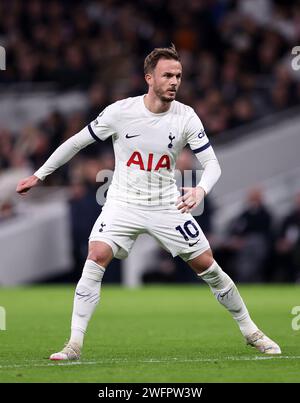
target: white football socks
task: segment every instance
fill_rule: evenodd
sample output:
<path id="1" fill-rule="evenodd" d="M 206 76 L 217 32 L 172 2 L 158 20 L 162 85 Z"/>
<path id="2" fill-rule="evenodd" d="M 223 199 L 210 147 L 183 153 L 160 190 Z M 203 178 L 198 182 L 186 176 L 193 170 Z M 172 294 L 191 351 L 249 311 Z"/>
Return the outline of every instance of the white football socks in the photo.
<path id="1" fill-rule="evenodd" d="M 85 263 L 82 274 L 75 291 L 71 328 L 71 335 L 70 342 L 75 342 L 81 347 L 83 343 L 84 336 L 90 319 L 100 299 L 100 292 L 102 279 L 105 271 L 105 268 L 93 261 L 88 259 Z"/>
<path id="2" fill-rule="evenodd" d="M 251 319 L 248 311 L 233 281 L 221 268 L 214 260 L 212 265 L 205 271 L 197 275 L 200 277 L 208 284 L 216 298 L 231 314 L 236 321 L 242 333 L 245 337 L 257 331 L 258 329 L 254 322 Z"/>

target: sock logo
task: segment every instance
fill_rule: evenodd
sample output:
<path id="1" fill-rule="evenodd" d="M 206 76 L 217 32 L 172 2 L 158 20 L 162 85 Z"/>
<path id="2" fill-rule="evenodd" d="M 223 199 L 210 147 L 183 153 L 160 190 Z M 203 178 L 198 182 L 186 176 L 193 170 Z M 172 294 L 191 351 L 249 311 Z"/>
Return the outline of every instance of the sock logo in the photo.
<path id="1" fill-rule="evenodd" d="M 217 296 L 218 301 L 220 301 L 220 299 L 225 299 L 223 298 L 227 296 L 227 299 L 231 290 L 232 292 L 233 287 L 230 288 L 230 289 L 222 293 L 218 293 Z"/>
<path id="2" fill-rule="evenodd" d="M 98 293 L 97 292 L 95 293 L 90 292 L 84 293 L 80 290 L 78 291 L 80 292 L 76 291 L 76 296 L 80 297 L 78 299 L 78 300 L 82 300 L 84 302 L 93 303 L 91 304 L 96 304 L 98 303 L 100 298 Z M 86 315 L 85 313 L 84 315 Z"/>
<path id="3" fill-rule="evenodd" d="M 90 295 L 89 293 L 83 294 L 80 293 L 76 291 L 76 295 L 82 297 L 86 297 Z"/>

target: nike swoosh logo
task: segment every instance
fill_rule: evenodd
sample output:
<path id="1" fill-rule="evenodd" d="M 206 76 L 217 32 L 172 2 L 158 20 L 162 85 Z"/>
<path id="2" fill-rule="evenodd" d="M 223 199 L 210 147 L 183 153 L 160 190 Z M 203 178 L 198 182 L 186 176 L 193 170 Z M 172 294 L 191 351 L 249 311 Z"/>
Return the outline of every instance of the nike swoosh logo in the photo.
<path id="1" fill-rule="evenodd" d="M 222 294 L 219 294 L 218 299 L 220 298 L 224 298 L 225 296 L 229 294 L 229 293 L 232 289 L 231 287 L 230 289 Z"/>
<path id="2" fill-rule="evenodd" d="M 76 293 L 77 296 L 86 297 L 90 295 L 88 294 L 81 294 L 77 292 Z"/>
<path id="3" fill-rule="evenodd" d="M 140 136 L 140 134 L 136 135 L 130 135 L 127 133 L 125 137 L 128 139 L 131 138 L 135 137 Z"/>
<path id="4" fill-rule="evenodd" d="M 192 243 L 187 244 L 191 247 L 192 246 L 193 246 L 198 243 L 200 239 L 199 238 L 196 242 Z"/>

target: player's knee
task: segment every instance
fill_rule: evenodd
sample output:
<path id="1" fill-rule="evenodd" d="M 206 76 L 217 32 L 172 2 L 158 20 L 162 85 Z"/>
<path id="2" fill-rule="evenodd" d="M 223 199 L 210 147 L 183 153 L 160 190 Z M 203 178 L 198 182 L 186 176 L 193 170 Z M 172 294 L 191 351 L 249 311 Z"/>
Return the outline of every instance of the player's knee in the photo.
<path id="1" fill-rule="evenodd" d="M 104 252 L 105 251 L 91 250 L 88 254 L 88 255 L 87 259 L 91 260 L 95 262 L 99 265 L 103 267 L 106 267 L 109 263 L 111 259 L 108 253 Z"/>
<path id="2" fill-rule="evenodd" d="M 189 261 L 188 263 L 193 270 L 198 274 L 199 274 L 206 270 L 213 264 L 214 260 L 214 258 L 211 249 L 209 249 L 203 253 L 195 258 Z"/>
<path id="3" fill-rule="evenodd" d="M 109 264 L 113 257 L 113 253 L 111 247 L 107 244 L 103 242 L 97 241 L 93 241 L 89 243 L 89 251 L 87 259 L 91 260 L 95 262 L 99 265 L 103 267 L 107 267 L 108 263 Z"/>

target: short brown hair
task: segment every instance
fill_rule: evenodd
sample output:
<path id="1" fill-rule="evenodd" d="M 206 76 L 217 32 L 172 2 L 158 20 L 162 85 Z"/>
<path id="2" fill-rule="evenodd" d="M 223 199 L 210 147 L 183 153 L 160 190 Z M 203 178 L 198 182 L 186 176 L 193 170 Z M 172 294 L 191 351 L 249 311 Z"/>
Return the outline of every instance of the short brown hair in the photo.
<path id="1" fill-rule="evenodd" d="M 171 44 L 171 46 L 166 48 L 156 48 L 145 58 L 144 65 L 144 74 L 146 74 L 154 70 L 157 64 L 160 59 L 173 59 L 180 62 L 180 58 L 179 54 L 178 54 L 174 44 Z"/>

